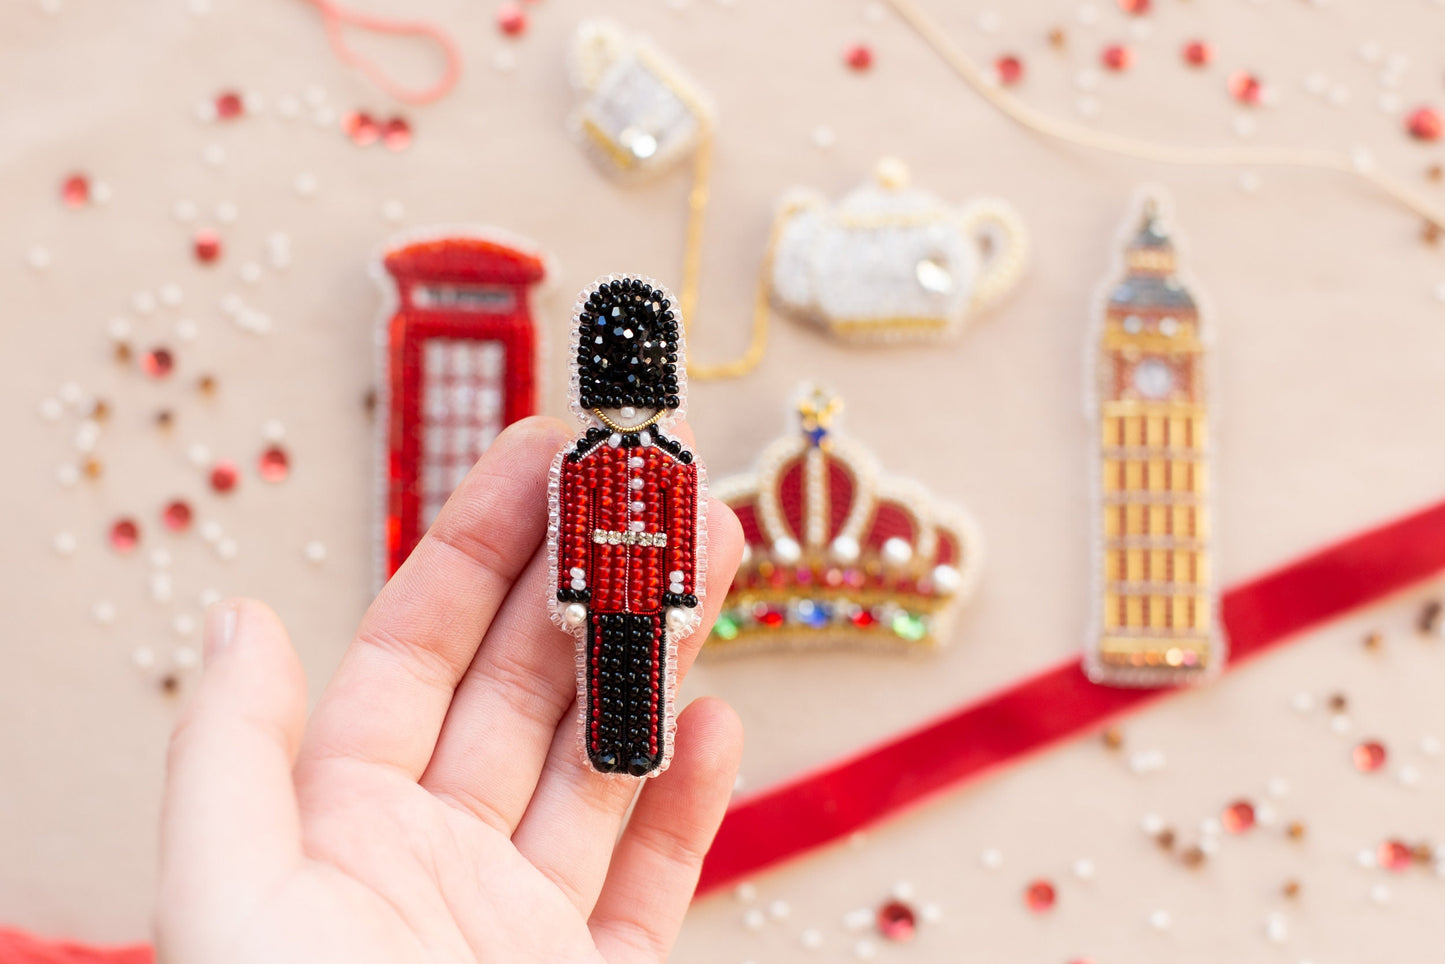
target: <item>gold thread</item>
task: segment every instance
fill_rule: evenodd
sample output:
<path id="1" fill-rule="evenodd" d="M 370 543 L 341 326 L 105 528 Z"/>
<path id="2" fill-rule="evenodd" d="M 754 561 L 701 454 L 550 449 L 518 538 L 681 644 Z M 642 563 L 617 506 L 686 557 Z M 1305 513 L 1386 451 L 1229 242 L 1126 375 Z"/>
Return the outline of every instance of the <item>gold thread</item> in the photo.
<path id="1" fill-rule="evenodd" d="M 612 420 L 600 409 L 594 408 L 592 413 L 603 422 L 604 426 L 614 432 L 621 433 L 636 433 L 653 425 L 663 417 L 667 410 L 662 408 L 645 421 L 634 426 L 626 427 L 619 425 Z"/>
<path id="2" fill-rule="evenodd" d="M 1445 226 L 1445 214 L 1402 180 L 1360 168 L 1349 156 L 1333 151 L 1272 148 L 1228 148 L 1194 149 L 1168 146 L 1100 132 L 1054 118 L 990 83 L 984 73 L 914 0 L 887 0 L 899 17 L 927 44 L 960 79 L 997 110 L 1027 129 L 1064 142 L 1147 161 L 1167 164 L 1211 166 L 1272 166 L 1305 168 L 1347 173 L 1371 184 L 1401 205 L 1438 226 Z"/>

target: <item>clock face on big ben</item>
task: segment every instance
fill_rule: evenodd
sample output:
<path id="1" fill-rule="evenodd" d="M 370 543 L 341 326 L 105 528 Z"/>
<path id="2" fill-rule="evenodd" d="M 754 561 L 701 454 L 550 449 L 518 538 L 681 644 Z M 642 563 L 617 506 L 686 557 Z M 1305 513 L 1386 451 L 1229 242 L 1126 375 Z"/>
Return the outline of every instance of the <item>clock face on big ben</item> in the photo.
<path id="1" fill-rule="evenodd" d="M 1175 380 L 1173 371 L 1169 364 L 1159 358 L 1146 358 L 1134 366 L 1131 379 L 1133 387 L 1142 397 L 1153 400 L 1164 399 L 1170 396 L 1174 388 Z"/>

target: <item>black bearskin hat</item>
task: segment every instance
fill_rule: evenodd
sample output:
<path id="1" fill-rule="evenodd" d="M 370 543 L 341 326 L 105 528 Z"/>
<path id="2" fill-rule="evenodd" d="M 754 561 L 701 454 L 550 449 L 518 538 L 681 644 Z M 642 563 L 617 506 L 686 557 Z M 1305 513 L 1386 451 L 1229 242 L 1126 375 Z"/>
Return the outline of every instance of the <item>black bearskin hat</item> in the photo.
<path id="1" fill-rule="evenodd" d="M 681 405 L 679 389 L 679 324 L 676 312 L 664 292 L 634 277 L 604 282 L 588 298 L 578 316 L 578 388 L 580 405 L 585 409 L 633 407 L 644 409 L 676 409 Z"/>

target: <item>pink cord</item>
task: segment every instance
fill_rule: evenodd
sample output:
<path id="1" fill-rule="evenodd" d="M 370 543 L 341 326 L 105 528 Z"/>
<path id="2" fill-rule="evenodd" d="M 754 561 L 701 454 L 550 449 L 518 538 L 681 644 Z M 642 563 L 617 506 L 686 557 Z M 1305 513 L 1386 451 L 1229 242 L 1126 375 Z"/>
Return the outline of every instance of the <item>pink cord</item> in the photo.
<path id="1" fill-rule="evenodd" d="M 403 102 L 415 105 L 429 104 L 445 96 L 454 88 L 461 74 L 461 58 L 456 43 L 448 33 L 431 23 L 394 20 L 371 16 L 347 9 L 335 0 L 303 0 L 316 7 L 322 16 L 329 42 L 338 58 L 346 65 L 356 68 L 387 94 Z M 421 37 L 432 41 L 440 48 L 445 60 L 445 73 L 434 85 L 418 89 L 407 88 L 397 83 L 379 66 L 350 48 L 344 37 L 344 30 L 348 25 L 386 35 Z"/>

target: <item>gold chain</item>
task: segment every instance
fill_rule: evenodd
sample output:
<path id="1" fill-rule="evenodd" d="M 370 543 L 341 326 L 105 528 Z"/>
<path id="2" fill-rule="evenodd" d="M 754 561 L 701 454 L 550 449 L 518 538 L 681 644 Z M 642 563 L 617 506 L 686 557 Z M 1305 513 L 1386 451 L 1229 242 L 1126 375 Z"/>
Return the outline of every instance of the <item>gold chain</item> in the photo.
<path id="1" fill-rule="evenodd" d="M 714 136 L 711 121 L 703 117 L 700 121 L 700 137 L 694 160 L 693 181 L 688 198 L 688 218 L 685 237 L 683 280 L 678 302 L 686 337 L 691 341 L 695 324 L 695 312 L 698 301 L 706 210 L 709 202 Z M 771 315 L 769 303 L 769 274 L 784 218 L 780 217 L 774 223 L 756 282 L 750 340 L 747 348 L 741 356 L 730 361 L 704 364 L 693 360 L 695 353 L 691 351 L 687 367 L 688 377 L 701 381 L 739 377 L 753 370 L 760 362 L 766 349 L 767 331 Z"/>

